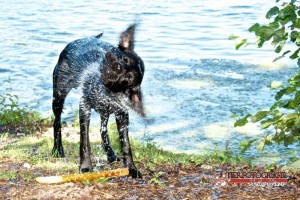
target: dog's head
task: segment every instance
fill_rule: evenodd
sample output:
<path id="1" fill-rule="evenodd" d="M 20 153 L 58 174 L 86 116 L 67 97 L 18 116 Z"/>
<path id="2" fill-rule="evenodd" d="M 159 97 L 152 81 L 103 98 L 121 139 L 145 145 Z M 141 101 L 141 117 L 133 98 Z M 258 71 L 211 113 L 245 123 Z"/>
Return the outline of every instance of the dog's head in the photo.
<path id="1" fill-rule="evenodd" d="M 141 115 L 144 116 L 143 106 L 142 101 L 142 95 L 140 85 L 142 81 L 144 73 L 144 64 L 142 60 L 134 51 L 134 36 L 136 25 L 135 23 L 125 30 L 120 36 L 119 46 L 117 48 L 113 48 L 106 53 L 103 67 L 101 70 L 101 76 L 104 84 L 107 88 L 113 92 L 122 92 L 126 94 L 129 98 L 131 102 L 131 108 Z"/>

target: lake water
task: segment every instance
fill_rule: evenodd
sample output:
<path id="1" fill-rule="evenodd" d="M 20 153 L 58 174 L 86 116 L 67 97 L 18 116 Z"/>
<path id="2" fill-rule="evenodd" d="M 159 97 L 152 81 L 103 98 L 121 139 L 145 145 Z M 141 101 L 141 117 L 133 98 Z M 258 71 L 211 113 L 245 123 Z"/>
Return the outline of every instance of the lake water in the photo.
<path id="1" fill-rule="evenodd" d="M 224 149 L 226 141 L 229 141 L 229 146 L 235 150 L 238 143 L 246 138 L 259 136 L 262 132 L 253 124 L 245 128 L 233 129 L 234 120 L 229 117 L 234 113 L 241 115 L 271 106 L 274 98 L 268 87 L 273 80 L 284 81 L 295 71 L 294 64 L 286 60 L 276 63 L 271 63 L 276 55 L 270 45 L 258 50 L 255 46 L 249 46 L 238 51 L 234 50 L 235 42 L 227 40 L 230 35 L 239 35 L 243 38 L 255 38 L 246 29 L 256 22 L 265 22 L 264 15 L 276 0 L 267 0 L 263 2 L 259 0 L 183 1 L 174 0 L 166 1 L 128 1 L 116 0 L 103 2 L 95 0 L 73 1 L 45 0 L 11 1 L 0 1 L 0 64 L 0 93 L 4 92 L 7 88 L 12 88 L 11 92 L 18 95 L 21 103 L 46 115 L 51 114 L 52 72 L 60 53 L 67 43 L 79 38 L 96 35 L 104 31 L 103 39 L 117 45 L 119 34 L 129 25 L 137 20 L 141 21 L 136 33 L 136 51 L 145 61 L 146 73 L 142 85 L 146 110 L 150 122 L 146 125 L 133 112 L 131 115 L 130 134 L 135 137 L 144 137 L 144 133 L 165 149 L 181 152 L 201 153 L 216 146 Z M 75 90 L 69 95 L 65 106 L 64 117 L 68 118 L 77 108 L 81 90 Z M 285 152 L 289 151 L 280 146 L 259 154 L 253 150 L 248 155 L 256 155 L 258 160 L 266 156 L 278 160 L 279 151 Z M 92 123 L 98 125 L 99 117 L 94 113 Z M 11 83 L 5 82 L 9 78 Z"/>

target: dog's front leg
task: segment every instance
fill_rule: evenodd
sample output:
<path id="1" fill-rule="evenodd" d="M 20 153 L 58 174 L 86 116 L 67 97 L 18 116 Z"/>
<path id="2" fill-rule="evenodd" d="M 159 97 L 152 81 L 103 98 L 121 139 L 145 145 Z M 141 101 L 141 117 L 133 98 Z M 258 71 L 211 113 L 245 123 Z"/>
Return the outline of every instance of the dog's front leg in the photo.
<path id="1" fill-rule="evenodd" d="M 90 150 L 89 135 L 89 126 L 91 109 L 84 98 L 82 98 L 80 102 L 79 108 L 80 128 L 80 171 L 83 173 L 92 171 L 92 167 L 90 155 L 91 149 Z"/>
<path id="2" fill-rule="evenodd" d="M 110 143 L 109 135 L 107 133 L 107 128 L 109 116 L 108 112 L 106 112 L 101 114 L 101 128 L 100 133 L 101 131 L 101 136 L 103 143 L 103 147 L 107 155 L 108 164 L 109 163 L 111 163 L 115 161 L 119 161 L 120 160 L 113 150 Z"/>
<path id="3" fill-rule="evenodd" d="M 134 178 L 142 178 L 142 176 L 135 166 L 133 161 L 131 149 L 128 134 L 129 116 L 127 112 L 122 112 L 120 113 L 116 113 L 116 121 L 119 134 L 119 138 L 121 143 L 124 158 L 123 159 L 124 165 L 129 168 L 129 175 L 133 177 Z"/>

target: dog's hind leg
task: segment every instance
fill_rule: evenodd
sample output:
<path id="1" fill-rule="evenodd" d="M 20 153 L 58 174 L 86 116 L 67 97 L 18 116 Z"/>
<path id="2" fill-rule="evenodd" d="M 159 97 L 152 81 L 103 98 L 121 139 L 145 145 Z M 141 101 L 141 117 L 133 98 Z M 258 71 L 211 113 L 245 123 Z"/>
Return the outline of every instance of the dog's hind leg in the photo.
<path id="1" fill-rule="evenodd" d="M 129 168 L 129 175 L 133 177 L 134 178 L 142 178 L 142 176 L 135 166 L 133 161 L 131 149 L 128 134 L 129 116 L 127 112 L 122 112 L 120 113 L 116 113 L 116 121 L 119 134 L 119 138 L 121 143 L 124 158 L 123 159 L 124 165 Z"/>
<path id="2" fill-rule="evenodd" d="M 61 127 L 61 115 L 62 113 L 65 100 L 66 97 L 72 88 L 72 82 L 67 75 L 66 76 L 63 70 L 68 66 L 65 62 L 59 62 L 56 66 L 53 73 L 53 92 L 52 109 L 55 117 L 53 126 L 54 132 L 54 145 L 52 151 L 52 155 L 55 157 L 64 157 L 64 152 L 62 144 Z"/>
<path id="3" fill-rule="evenodd" d="M 52 155 L 55 157 L 64 157 L 64 152 L 62 144 L 61 129 L 61 116 L 65 99 L 68 93 L 68 92 L 55 91 L 54 89 L 53 96 L 52 109 L 55 117 L 53 126 L 54 130 L 54 146 L 52 150 Z"/>
<path id="4" fill-rule="evenodd" d="M 101 115 L 101 128 L 100 133 L 101 131 L 101 136 L 103 143 L 103 147 L 107 155 L 108 164 L 109 163 L 111 163 L 115 161 L 119 161 L 120 160 L 113 150 L 111 146 L 109 136 L 107 132 L 107 127 L 108 123 L 109 115 L 108 113 L 104 113 L 102 114 Z"/>
<path id="5" fill-rule="evenodd" d="M 90 146 L 89 137 L 89 129 L 90 117 L 91 109 L 87 102 L 86 102 L 84 98 L 81 98 L 80 104 L 79 107 L 79 111 L 80 131 L 80 171 L 84 173 L 86 172 L 90 172 L 92 171 L 92 167 L 90 155 L 91 150 Z"/>

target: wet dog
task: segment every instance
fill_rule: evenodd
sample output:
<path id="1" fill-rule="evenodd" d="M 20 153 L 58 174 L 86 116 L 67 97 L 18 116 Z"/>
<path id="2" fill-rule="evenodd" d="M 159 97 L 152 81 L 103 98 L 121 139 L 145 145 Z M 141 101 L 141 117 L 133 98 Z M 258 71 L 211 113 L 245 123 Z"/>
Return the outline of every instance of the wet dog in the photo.
<path id="1" fill-rule="evenodd" d="M 142 95 L 140 86 L 144 75 L 144 65 L 142 60 L 134 51 L 134 36 L 136 25 L 135 23 L 122 33 L 121 32 L 118 48 L 101 40 L 102 33 L 95 37 L 80 39 L 69 43 L 61 53 L 57 64 L 53 73 L 53 102 L 52 107 L 55 118 L 54 123 L 54 146 L 52 151 L 52 155 L 58 157 L 64 157 L 61 134 L 61 115 L 65 99 L 72 88 L 82 87 L 83 95 L 80 100 L 79 110 L 80 132 L 80 172 L 88 172 L 92 170 L 90 154 L 89 131 L 90 113 L 92 108 L 101 115 L 101 136 L 103 141 L 103 145 L 109 163 L 120 160 L 113 150 L 111 146 L 107 130 L 108 119 L 110 114 L 115 114 L 116 122 L 123 153 L 123 161 L 125 166 L 129 168 L 129 175 L 135 178 L 141 177 L 141 173 L 137 169 L 134 164 L 128 136 L 128 127 L 129 121 L 128 108 L 131 108 L 143 117 L 144 115 L 142 100 Z"/>

